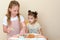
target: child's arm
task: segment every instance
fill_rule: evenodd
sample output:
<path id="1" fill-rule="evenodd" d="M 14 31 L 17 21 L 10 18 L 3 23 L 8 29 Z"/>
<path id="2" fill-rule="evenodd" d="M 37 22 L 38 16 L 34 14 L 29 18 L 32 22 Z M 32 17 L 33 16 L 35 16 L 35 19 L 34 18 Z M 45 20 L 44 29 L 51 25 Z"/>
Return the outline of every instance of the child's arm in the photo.
<path id="1" fill-rule="evenodd" d="M 3 21 L 3 32 L 8 33 L 7 21 L 7 16 L 4 16 Z"/>
<path id="2" fill-rule="evenodd" d="M 26 28 L 26 33 L 29 33 L 29 31 L 27 27 Z"/>
<path id="3" fill-rule="evenodd" d="M 42 28 L 39 30 L 41 34 L 42 36 L 43 34 Z"/>
<path id="4" fill-rule="evenodd" d="M 10 33 L 11 30 L 7 27 L 8 26 L 3 25 L 3 32 L 8 33 Z"/>
<path id="5" fill-rule="evenodd" d="M 20 31 L 20 35 L 22 35 L 26 33 L 25 30 L 26 32 L 26 26 L 24 18 L 21 14 L 20 16 L 20 28 L 21 26 Z"/>
<path id="6" fill-rule="evenodd" d="M 46 38 L 46 40 L 48 40 L 48 37 L 47 37 L 43 35 L 43 31 L 41 27 L 40 31 L 41 33 L 41 37 Z"/>
<path id="7" fill-rule="evenodd" d="M 26 33 L 26 31 L 25 33 L 26 27 L 25 22 L 21 22 L 23 23 L 20 23 L 21 28 L 20 35 L 22 35 Z"/>
<path id="8" fill-rule="evenodd" d="M 7 33 L 7 26 L 3 25 L 3 32 Z"/>

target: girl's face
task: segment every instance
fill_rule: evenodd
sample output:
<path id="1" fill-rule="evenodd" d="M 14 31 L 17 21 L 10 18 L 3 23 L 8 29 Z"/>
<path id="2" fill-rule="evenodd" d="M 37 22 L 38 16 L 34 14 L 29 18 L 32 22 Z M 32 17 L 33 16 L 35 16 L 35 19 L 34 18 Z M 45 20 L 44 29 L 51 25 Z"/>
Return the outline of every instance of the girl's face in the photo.
<path id="1" fill-rule="evenodd" d="M 9 10 L 11 13 L 11 15 L 16 16 L 18 14 L 19 10 L 19 9 L 18 5 L 14 5 L 14 6 L 11 7 L 13 8 L 9 8 Z"/>
<path id="2" fill-rule="evenodd" d="M 29 15 L 28 18 L 29 23 L 33 24 L 36 20 L 33 16 Z"/>

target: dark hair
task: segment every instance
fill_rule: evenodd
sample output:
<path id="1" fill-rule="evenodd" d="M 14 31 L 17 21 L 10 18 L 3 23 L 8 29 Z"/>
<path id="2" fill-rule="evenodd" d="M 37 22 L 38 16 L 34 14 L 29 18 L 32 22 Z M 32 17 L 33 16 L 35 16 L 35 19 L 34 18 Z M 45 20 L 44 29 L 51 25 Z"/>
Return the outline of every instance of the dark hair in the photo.
<path id="1" fill-rule="evenodd" d="M 28 10 L 28 15 L 30 15 L 34 17 L 35 18 L 37 18 L 38 13 L 36 11 L 34 12 L 30 10 Z"/>

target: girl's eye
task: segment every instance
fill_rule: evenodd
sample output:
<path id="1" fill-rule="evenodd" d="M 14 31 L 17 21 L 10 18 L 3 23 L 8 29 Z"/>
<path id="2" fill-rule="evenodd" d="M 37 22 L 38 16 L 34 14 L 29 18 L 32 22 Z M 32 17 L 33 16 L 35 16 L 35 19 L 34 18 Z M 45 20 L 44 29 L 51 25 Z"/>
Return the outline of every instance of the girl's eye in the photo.
<path id="1" fill-rule="evenodd" d="M 16 10 L 13 11 L 16 12 Z"/>
<path id="2" fill-rule="evenodd" d="M 14 10 L 14 12 L 18 12 L 18 10 Z"/>
<path id="3" fill-rule="evenodd" d="M 32 17 L 31 19 L 33 19 Z"/>

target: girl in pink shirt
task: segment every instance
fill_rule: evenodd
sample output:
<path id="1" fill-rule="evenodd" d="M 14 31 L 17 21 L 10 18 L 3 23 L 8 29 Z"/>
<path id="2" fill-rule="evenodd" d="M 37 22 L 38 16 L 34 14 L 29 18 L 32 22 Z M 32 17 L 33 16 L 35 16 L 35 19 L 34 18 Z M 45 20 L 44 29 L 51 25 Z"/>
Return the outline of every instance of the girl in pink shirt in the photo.
<path id="1" fill-rule="evenodd" d="M 3 30 L 6 34 L 7 32 L 8 37 L 10 37 L 17 34 L 23 35 L 25 32 L 25 26 L 24 17 L 22 15 L 21 16 L 19 12 L 20 4 L 16 1 L 11 1 L 8 7 L 7 13 L 5 17 L 4 16 L 3 25 Z"/>

